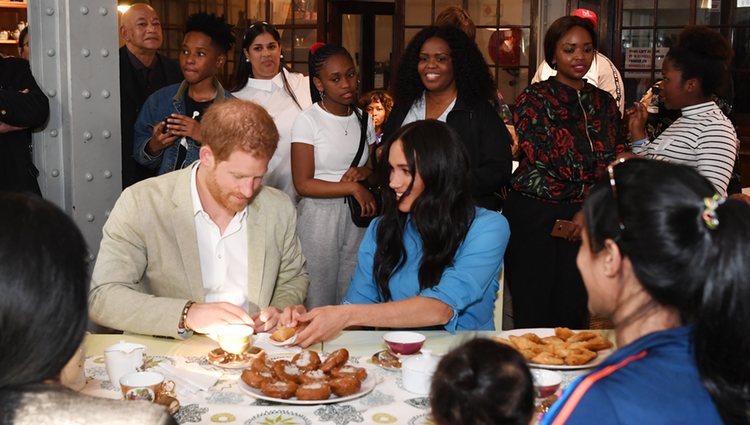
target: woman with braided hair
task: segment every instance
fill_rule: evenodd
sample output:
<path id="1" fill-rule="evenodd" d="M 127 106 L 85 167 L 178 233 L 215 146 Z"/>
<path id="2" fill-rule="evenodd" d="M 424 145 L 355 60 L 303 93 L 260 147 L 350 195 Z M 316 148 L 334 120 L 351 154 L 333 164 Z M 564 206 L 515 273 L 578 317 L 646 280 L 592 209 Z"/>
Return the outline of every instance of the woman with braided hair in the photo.
<path id="1" fill-rule="evenodd" d="M 357 251 L 365 230 L 354 225 L 348 206 L 345 202 L 346 196 L 352 195 L 361 208 L 362 216 L 374 216 L 377 204 L 371 193 L 358 182 L 369 177 L 372 172 L 368 162 L 370 147 L 375 141 L 374 129 L 366 114 L 356 107 L 358 83 L 358 74 L 350 54 L 346 49 L 338 45 L 317 43 L 311 48 L 309 62 L 310 93 L 314 105 L 297 116 L 292 129 L 291 161 L 294 186 L 301 199 L 298 205 L 298 232 L 310 277 L 310 285 L 306 302 L 308 308 L 340 303 L 347 289 L 349 280 L 356 264 Z M 357 163 L 353 164 L 363 139 L 366 144 L 360 153 Z"/>

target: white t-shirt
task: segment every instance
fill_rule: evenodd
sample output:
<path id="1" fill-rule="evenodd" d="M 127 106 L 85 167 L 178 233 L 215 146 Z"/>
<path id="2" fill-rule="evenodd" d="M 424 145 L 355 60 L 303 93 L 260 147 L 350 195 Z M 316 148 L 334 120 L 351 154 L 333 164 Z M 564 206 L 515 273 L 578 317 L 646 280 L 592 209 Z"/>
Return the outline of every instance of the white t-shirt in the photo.
<path id="1" fill-rule="evenodd" d="M 291 73 L 284 69 L 286 78 L 301 107 L 297 105 L 285 89 L 281 73 L 277 74 L 273 79 L 267 80 L 249 78 L 246 86 L 238 92 L 232 93 L 235 97 L 257 103 L 265 108 L 276 124 L 280 136 L 278 146 L 268 165 L 268 170 L 263 180 L 263 184 L 285 191 L 295 202 L 297 197 L 292 180 L 291 169 L 291 142 L 292 126 L 297 116 L 305 109 L 312 105 L 309 84 L 309 78 L 298 73 Z"/>
<path id="2" fill-rule="evenodd" d="M 360 134 L 360 125 L 357 116 L 353 111 L 349 116 L 345 117 L 330 114 L 324 110 L 316 103 L 297 116 L 292 129 L 292 142 L 313 145 L 315 166 L 314 178 L 331 182 L 339 182 L 350 166 L 359 148 Z M 366 141 L 368 145 L 375 143 L 375 133 L 372 121 L 368 118 L 368 124 Z M 362 155 L 358 166 L 364 166 L 368 159 L 368 153 L 366 149 Z M 361 110 L 357 109 L 361 115 Z"/>
<path id="3" fill-rule="evenodd" d="M 197 189 L 196 175 L 199 164 L 196 160 L 191 175 L 191 195 L 199 254 L 201 274 L 205 295 L 205 302 L 228 302 L 248 310 L 248 263 L 247 208 L 235 214 L 222 236 L 219 228 L 204 210 Z"/>

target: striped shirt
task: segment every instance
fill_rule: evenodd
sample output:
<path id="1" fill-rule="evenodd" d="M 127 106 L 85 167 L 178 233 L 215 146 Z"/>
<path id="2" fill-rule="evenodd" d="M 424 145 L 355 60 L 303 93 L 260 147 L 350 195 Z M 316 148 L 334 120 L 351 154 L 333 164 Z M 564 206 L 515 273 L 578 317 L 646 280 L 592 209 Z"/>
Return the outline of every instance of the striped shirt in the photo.
<path id="1" fill-rule="evenodd" d="M 670 162 L 690 165 L 694 167 L 711 182 L 719 194 L 723 196 L 727 194 L 727 188 L 738 153 L 739 141 L 733 125 L 713 101 L 686 107 L 681 110 L 682 116 L 669 126 L 657 139 L 640 146 L 633 146 L 633 152 L 649 158 L 663 160 Z"/>

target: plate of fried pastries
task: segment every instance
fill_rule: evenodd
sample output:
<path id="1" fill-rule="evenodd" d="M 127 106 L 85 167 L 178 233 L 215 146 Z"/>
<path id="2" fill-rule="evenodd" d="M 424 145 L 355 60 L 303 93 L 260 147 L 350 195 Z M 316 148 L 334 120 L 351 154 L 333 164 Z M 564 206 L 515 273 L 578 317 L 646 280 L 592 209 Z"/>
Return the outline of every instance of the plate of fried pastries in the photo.
<path id="1" fill-rule="evenodd" d="M 340 349 L 330 353 L 323 361 L 316 351 L 306 350 L 296 354 L 292 357 L 285 355 L 273 358 L 262 352 L 256 356 L 250 367 L 243 370 L 239 384 L 241 389 L 255 398 L 281 403 L 300 405 L 311 405 L 343 402 L 361 397 L 372 391 L 376 385 L 376 379 L 363 368 L 348 363 L 349 355 L 347 349 Z"/>
<path id="2" fill-rule="evenodd" d="M 516 329 L 502 332 L 493 337 L 494 340 L 508 345 L 518 350 L 527 360 L 531 366 L 550 369 L 565 370 L 583 369 L 596 367 L 614 351 L 612 343 L 599 332 L 589 330 L 575 331 L 564 328 L 548 328 Z"/>

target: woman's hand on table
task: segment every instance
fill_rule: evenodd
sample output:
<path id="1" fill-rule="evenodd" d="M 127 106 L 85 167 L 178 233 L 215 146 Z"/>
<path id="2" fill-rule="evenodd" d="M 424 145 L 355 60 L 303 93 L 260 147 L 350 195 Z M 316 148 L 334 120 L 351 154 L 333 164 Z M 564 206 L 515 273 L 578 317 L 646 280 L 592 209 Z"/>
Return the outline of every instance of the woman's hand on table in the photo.
<path id="1" fill-rule="evenodd" d="M 339 305 L 337 306 L 330 306 L 318 307 L 306 313 L 303 306 L 295 306 L 296 308 L 287 308 L 284 313 L 284 317 L 281 322 L 283 326 L 297 327 L 297 335 L 296 344 L 304 348 L 321 341 L 326 341 L 331 339 L 342 330 L 348 326 L 348 305 Z M 288 319 L 290 320 L 284 323 L 283 319 Z"/>
<path id="2" fill-rule="evenodd" d="M 225 302 L 218 302 L 214 303 L 196 303 L 191 305 L 186 316 L 185 325 L 190 329 L 198 333 L 207 334 L 213 333 L 216 327 L 227 324 L 246 324 L 252 326 L 254 325 L 254 321 L 244 309 L 233 304 Z"/>

